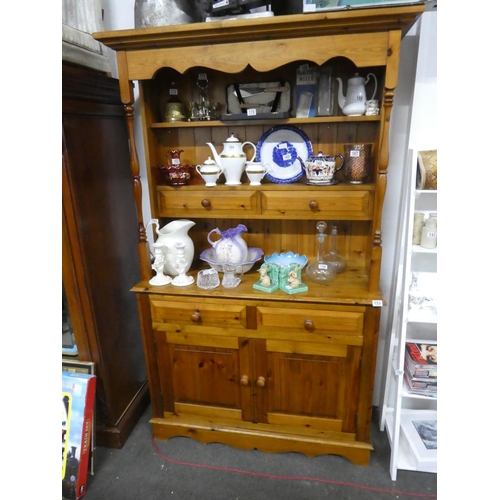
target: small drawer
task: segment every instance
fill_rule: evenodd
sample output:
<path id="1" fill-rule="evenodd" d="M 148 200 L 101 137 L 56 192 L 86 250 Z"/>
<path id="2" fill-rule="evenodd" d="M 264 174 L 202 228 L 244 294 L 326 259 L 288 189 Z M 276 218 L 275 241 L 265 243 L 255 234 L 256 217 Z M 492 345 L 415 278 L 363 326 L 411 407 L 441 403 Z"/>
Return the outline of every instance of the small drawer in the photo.
<path id="1" fill-rule="evenodd" d="M 246 329 L 247 321 L 246 306 L 239 304 L 233 304 L 226 301 L 208 301 L 205 299 L 171 299 L 167 297 L 154 295 L 149 297 L 153 323 L 167 323 L 171 324 L 209 327 Z"/>
<path id="2" fill-rule="evenodd" d="M 186 190 L 181 193 L 174 193 L 167 188 L 158 188 L 158 201 L 160 212 L 159 216 L 168 217 L 175 213 L 182 217 L 192 216 L 205 217 L 227 217 L 233 214 L 244 217 L 258 214 L 260 210 L 258 192 L 251 190 L 232 191 L 220 189 L 214 187 L 212 191 L 209 188 L 197 190 Z"/>
<path id="3" fill-rule="evenodd" d="M 373 190 L 362 190 L 322 191 L 320 187 L 315 190 L 306 192 L 300 191 L 262 191 L 262 215 L 294 218 L 308 218 L 320 216 L 326 218 L 337 220 L 368 220 L 372 218 L 373 198 Z"/>
<path id="4" fill-rule="evenodd" d="M 321 338 L 327 339 L 333 336 L 338 337 L 347 343 L 361 346 L 363 333 L 364 313 L 356 311 L 321 310 L 308 308 L 273 307 L 259 306 L 257 310 L 257 319 L 258 329 L 265 331 L 270 337 L 288 339 L 321 341 Z"/>

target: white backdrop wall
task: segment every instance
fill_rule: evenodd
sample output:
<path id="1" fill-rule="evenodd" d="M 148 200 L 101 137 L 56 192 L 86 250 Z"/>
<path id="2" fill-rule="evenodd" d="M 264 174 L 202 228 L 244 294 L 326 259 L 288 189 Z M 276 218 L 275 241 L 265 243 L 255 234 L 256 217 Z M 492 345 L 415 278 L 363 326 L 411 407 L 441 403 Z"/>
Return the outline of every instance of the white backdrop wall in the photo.
<path id="1" fill-rule="evenodd" d="M 437 149 L 437 36 L 437 12 L 425 12 L 420 20 L 403 39 L 401 55 L 399 84 L 396 93 L 391 120 L 389 176 L 382 224 L 382 240 L 383 252 L 381 282 L 381 287 L 388 305 L 383 308 L 382 313 L 373 404 L 379 406 L 383 395 L 382 381 L 385 380 L 385 365 L 386 341 L 390 334 L 391 297 L 395 278 L 395 260 L 397 241 L 397 225 L 402 184 L 402 173 L 406 163 L 406 154 L 409 149 Z M 104 13 L 103 23 L 105 30 L 134 29 L 134 0 L 101 0 Z M 145 160 L 142 142 L 143 137 L 136 88 L 135 119 L 135 131 L 143 188 L 143 212 L 145 224 L 149 221 L 151 216 L 145 168 Z M 114 52 L 108 49 L 112 75 L 117 77 L 116 65 Z M 151 242 L 152 235 L 148 233 L 148 238 Z"/>

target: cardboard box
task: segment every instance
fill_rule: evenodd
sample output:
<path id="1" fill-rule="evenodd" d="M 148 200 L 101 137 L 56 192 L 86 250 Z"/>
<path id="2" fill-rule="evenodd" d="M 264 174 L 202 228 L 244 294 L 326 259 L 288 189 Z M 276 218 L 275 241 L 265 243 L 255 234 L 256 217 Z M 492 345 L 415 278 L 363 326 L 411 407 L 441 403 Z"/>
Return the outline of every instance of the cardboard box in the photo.
<path id="1" fill-rule="evenodd" d="M 87 478 L 91 448 L 92 420 L 95 402 L 96 376 L 87 374 L 66 372 L 62 370 L 62 498 L 68 500 L 75 500 L 81 498 L 86 492 Z"/>

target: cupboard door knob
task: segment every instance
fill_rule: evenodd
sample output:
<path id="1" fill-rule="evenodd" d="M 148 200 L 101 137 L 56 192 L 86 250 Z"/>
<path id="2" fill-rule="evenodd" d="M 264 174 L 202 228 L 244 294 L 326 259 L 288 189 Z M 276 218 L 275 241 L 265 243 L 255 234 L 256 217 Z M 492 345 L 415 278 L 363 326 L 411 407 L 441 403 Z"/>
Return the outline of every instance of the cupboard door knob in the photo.
<path id="1" fill-rule="evenodd" d="M 240 380 L 240 385 L 244 386 L 248 386 L 249 380 L 247 375 L 243 375 Z"/>
<path id="2" fill-rule="evenodd" d="M 314 324 L 312 320 L 308 319 L 307 318 L 304 322 L 304 328 L 308 331 L 310 332 L 314 330 Z"/>
<path id="3" fill-rule="evenodd" d="M 195 311 L 191 316 L 191 321 L 194 322 L 199 322 L 201 318 L 199 311 Z"/>
<path id="4" fill-rule="evenodd" d="M 259 387 L 265 387 L 265 378 L 263 376 L 259 376 L 257 380 L 256 385 Z"/>
<path id="5" fill-rule="evenodd" d="M 210 200 L 208 199 L 204 199 L 201 201 L 201 205 L 205 208 L 210 208 L 211 204 Z"/>
<path id="6" fill-rule="evenodd" d="M 318 202 L 315 200 L 311 200 L 309 203 L 309 208 L 314 211 L 317 211 L 318 209 Z"/>

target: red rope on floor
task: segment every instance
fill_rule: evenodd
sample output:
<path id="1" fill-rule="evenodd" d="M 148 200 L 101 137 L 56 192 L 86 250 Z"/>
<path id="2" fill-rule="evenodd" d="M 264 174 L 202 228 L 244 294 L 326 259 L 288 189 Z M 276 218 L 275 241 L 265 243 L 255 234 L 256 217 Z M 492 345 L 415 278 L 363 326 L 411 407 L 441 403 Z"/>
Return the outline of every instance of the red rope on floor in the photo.
<path id="1" fill-rule="evenodd" d="M 249 475 L 271 479 L 290 480 L 312 481 L 339 485 L 352 487 L 376 492 L 410 496 L 414 497 L 437 498 L 437 494 L 423 494 L 392 490 L 388 490 L 360 485 L 355 483 L 349 483 L 340 481 L 300 476 L 283 476 L 252 472 L 251 471 L 222 467 L 178 461 L 167 456 L 162 453 L 157 446 L 152 435 L 152 440 L 153 446 L 158 454 L 163 458 L 175 464 L 180 465 L 203 468 L 221 471 L 231 472 L 241 474 Z"/>

